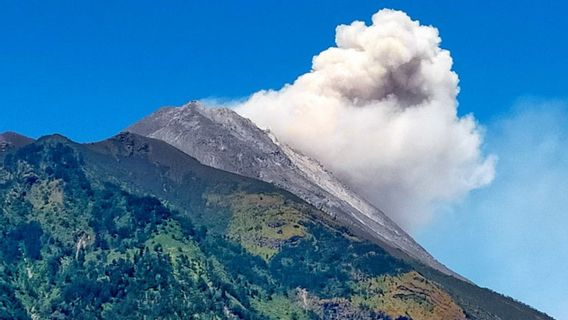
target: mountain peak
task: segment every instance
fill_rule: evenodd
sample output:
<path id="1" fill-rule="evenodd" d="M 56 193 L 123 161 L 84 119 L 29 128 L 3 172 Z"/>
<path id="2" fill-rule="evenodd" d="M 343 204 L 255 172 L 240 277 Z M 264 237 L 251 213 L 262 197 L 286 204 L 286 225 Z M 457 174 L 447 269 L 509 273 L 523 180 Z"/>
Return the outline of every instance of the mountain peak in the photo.
<path id="1" fill-rule="evenodd" d="M 61 142 L 65 143 L 74 142 L 62 134 L 55 133 L 55 134 L 46 135 L 41 137 L 36 141 L 40 142 Z"/>
<path id="2" fill-rule="evenodd" d="M 0 152 L 8 149 L 14 147 L 18 148 L 34 142 L 34 139 L 28 137 L 11 131 L 7 131 L 0 134 Z"/>
<path id="3" fill-rule="evenodd" d="M 193 109 L 202 108 L 204 107 L 203 103 L 198 100 L 192 100 L 180 107 L 180 109 L 187 108 L 185 109 L 195 108 Z"/>
<path id="4" fill-rule="evenodd" d="M 226 171 L 271 183 L 292 193 L 368 238 L 380 242 L 446 274 L 463 279 L 437 261 L 381 211 L 356 194 L 341 182 L 320 164 L 312 159 L 277 141 L 275 137 L 258 127 L 250 120 L 242 117 L 232 110 L 224 108 L 208 108 L 195 100 L 181 107 L 162 108 L 126 129 L 126 131 L 165 141 L 206 165 Z"/>

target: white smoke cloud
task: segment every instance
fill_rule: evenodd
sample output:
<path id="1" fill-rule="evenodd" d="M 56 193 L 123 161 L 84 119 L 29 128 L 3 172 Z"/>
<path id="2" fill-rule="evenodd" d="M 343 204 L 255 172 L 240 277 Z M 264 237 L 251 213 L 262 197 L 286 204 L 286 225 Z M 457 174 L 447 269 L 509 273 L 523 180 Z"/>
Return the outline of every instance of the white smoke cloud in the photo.
<path id="1" fill-rule="evenodd" d="M 387 213 L 403 227 L 410 230 L 427 222 L 436 206 L 454 201 L 471 190 L 489 184 L 494 176 L 494 156 L 485 157 L 481 151 L 482 135 L 473 116 L 457 117 L 458 76 L 452 71 L 452 59 L 449 52 L 440 48 L 440 39 L 437 29 L 411 20 L 403 11 L 382 10 L 373 15 L 371 26 L 359 21 L 336 27 L 336 47 L 329 48 L 313 58 L 312 70 L 279 90 L 260 91 L 235 106 L 235 110 L 261 127 L 269 129 L 282 141 L 319 160 L 345 182 Z"/>

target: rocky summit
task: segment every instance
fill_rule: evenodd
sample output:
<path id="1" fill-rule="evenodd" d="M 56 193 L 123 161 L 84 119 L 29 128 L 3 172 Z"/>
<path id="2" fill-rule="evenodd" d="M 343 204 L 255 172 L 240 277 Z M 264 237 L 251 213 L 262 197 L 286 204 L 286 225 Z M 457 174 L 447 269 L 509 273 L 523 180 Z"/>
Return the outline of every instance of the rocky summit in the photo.
<path id="1" fill-rule="evenodd" d="M 367 236 L 399 250 L 425 264 L 449 275 L 460 277 L 437 261 L 380 210 L 375 207 L 340 182 L 334 175 L 315 160 L 300 153 L 280 142 L 269 132 L 262 130 L 249 120 L 226 108 L 206 108 L 198 102 L 192 102 L 180 107 L 163 108 L 132 125 L 126 131 L 162 140 L 176 147 L 205 164 L 216 168 L 272 183 L 292 193 L 345 224 L 353 227 Z"/>

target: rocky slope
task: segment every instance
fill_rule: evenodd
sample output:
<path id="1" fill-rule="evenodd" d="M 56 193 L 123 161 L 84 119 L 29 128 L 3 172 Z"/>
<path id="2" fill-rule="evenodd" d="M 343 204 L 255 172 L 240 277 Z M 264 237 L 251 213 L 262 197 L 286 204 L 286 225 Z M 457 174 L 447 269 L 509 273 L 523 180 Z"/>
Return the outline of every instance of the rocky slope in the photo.
<path id="1" fill-rule="evenodd" d="M 287 190 L 339 220 L 344 224 L 355 227 L 369 236 L 400 250 L 427 265 L 452 276 L 461 277 L 437 261 L 405 232 L 382 212 L 353 192 L 316 161 L 279 142 L 273 135 L 260 129 L 251 121 L 240 116 L 231 110 L 206 108 L 197 102 L 192 102 L 182 107 L 162 108 L 126 129 L 127 131 L 162 140 L 176 147 L 207 165 L 227 171 L 269 182 Z"/>

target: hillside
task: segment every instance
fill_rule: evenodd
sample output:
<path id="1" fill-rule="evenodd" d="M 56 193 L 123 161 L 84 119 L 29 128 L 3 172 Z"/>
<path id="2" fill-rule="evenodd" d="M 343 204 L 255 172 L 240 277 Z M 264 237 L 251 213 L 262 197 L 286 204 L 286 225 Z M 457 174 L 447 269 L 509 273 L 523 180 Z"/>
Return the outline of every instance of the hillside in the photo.
<path id="1" fill-rule="evenodd" d="M 130 126 L 126 131 L 164 141 L 193 157 L 203 164 L 223 170 L 271 183 L 292 193 L 315 207 L 339 220 L 341 223 L 397 249 L 431 267 L 449 275 L 460 277 L 436 260 L 385 214 L 354 192 L 316 161 L 279 142 L 272 134 L 259 128 L 250 120 L 242 117 L 231 109 L 205 107 L 199 102 L 193 101 L 181 107 L 168 107 L 160 109 Z"/>
<path id="2" fill-rule="evenodd" d="M 131 134 L 122 134 L 100 143 L 80 145 L 60 136 L 52 136 L 17 144 L 6 139 L 0 155 L 0 231 L 4 240 L 0 246 L 0 291 L 0 319 L 300 319 L 551 319 L 545 315 L 512 300 L 441 273 L 420 263 L 394 248 L 345 227 L 336 220 L 293 195 L 270 184 L 208 167 L 164 142 Z"/>

